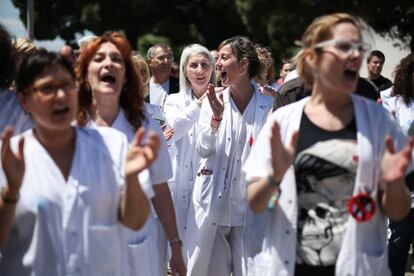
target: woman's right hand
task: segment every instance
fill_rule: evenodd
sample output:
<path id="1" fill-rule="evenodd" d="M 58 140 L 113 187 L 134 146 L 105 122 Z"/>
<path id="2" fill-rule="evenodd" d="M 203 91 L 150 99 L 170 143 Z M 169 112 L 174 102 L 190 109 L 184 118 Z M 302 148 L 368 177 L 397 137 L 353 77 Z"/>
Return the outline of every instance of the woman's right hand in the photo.
<path id="1" fill-rule="evenodd" d="M 10 141 L 13 134 L 13 128 L 9 127 L 5 131 L 2 135 L 1 160 L 2 166 L 7 180 L 8 190 L 13 193 L 18 193 L 21 187 L 23 178 L 25 172 L 24 149 L 24 139 L 22 136 L 19 140 L 18 147 L 18 152 L 14 153 L 11 148 Z"/>
<path id="2" fill-rule="evenodd" d="M 289 145 L 286 146 L 282 143 L 280 135 L 280 128 L 278 122 L 273 122 L 271 129 L 270 143 L 271 147 L 271 152 L 273 173 L 273 177 L 275 181 L 281 181 L 285 173 L 293 162 L 295 155 L 298 137 L 299 135 L 299 131 L 295 131 L 293 134 Z"/>
<path id="3" fill-rule="evenodd" d="M 210 84 L 208 86 L 207 95 L 211 108 L 212 109 L 214 118 L 221 120 L 223 115 L 224 110 L 224 106 L 223 93 L 219 91 L 218 97 L 216 94 L 214 85 Z"/>

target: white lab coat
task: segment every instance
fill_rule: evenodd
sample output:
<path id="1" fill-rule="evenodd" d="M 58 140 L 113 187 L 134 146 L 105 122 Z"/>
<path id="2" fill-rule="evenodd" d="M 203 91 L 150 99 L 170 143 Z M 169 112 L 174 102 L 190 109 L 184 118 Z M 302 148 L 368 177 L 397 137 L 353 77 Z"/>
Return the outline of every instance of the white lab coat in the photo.
<path id="1" fill-rule="evenodd" d="M 114 130 L 108 129 L 97 130 L 76 128 L 76 147 L 69 176 L 66 181 L 61 172 L 46 150 L 38 141 L 30 130 L 24 133 L 25 141 L 24 151 L 26 168 L 13 227 L 5 247 L 2 252 L 3 256 L 0 263 L 0 275 L 55 275 L 59 276 L 70 275 L 125 275 L 124 270 L 124 245 L 121 228 L 118 217 L 120 193 L 124 180 L 125 155 L 128 145 L 124 135 Z M 14 136 L 11 142 L 13 151 L 17 151 L 18 136 Z M 5 185 L 6 181 L 3 170 L 0 168 L 0 185 Z"/>
<path id="2" fill-rule="evenodd" d="M 195 177 L 200 164 L 200 158 L 195 148 L 197 136 L 197 123 L 199 119 L 200 112 L 200 108 L 195 102 L 192 97 L 191 90 L 186 91 L 181 91 L 176 94 L 172 94 L 167 97 L 164 108 L 167 118 L 167 122 L 175 131 L 169 143 L 174 143 L 177 149 L 177 153 L 173 162 L 175 166 L 173 173 L 173 177 L 168 181 L 173 198 L 178 230 L 180 237 L 184 237 L 186 230 L 187 217 L 191 202 L 191 197 L 193 189 Z"/>
<path id="3" fill-rule="evenodd" d="M 197 140 L 197 150 L 203 158 L 200 167 L 199 171 L 204 167 L 208 168 L 213 173 L 210 175 L 201 175 L 197 176 L 195 181 L 192 200 L 193 202 L 188 217 L 187 231 L 184 244 L 188 259 L 188 275 L 207 275 L 218 224 L 224 204 L 229 204 L 221 199 L 226 192 L 221 184 L 225 181 L 226 168 L 233 138 L 229 136 L 232 132 L 232 124 L 228 118 L 231 118 L 231 106 L 229 89 L 223 90 L 224 110 L 223 118 L 218 132 L 212 132 L 210 125 L 211 116 L 213 114 L 207 99 L 203 102 L 199 123 L 200 128 Z M 254 118 L 254 124 L 246 126 L 248 132 L 255 140 L 258 135 L 267 118 L 268 113 L 272 106 L 273 101 L 270 97 L 262 95 L 258 90 L 255 90 L 256 104 L 256 108 Z M 250 151 L 249 139 L 246 140 L 241 160 L 241 166 L 249 155 Z"/>
<path id="4" fill-rule="evenodd" d="M 22 109 L 17 97 L 16 93 L 10 90 L 0 91 L 0 134 L 3 133 L 6 127 L 10 126 L 14 128 L 14 134 L 16 135 L 21 133 L 31 128 L 32 128 L 33 124 L 30 116 Z"/>
<path id="5" fill-rule="evenodd" d="M 157 218 L 154 209 L 151 213 L 142 229 L 134 231 L 124 227 L 124 235 L 126 238 L 129 268 L 128 275 L 133 276 L 164 275 L 164 260 L 167 243 L 162 226 Z M 154 196 L 154 192 L 150 185 L 156 185 L 162 183 L 166 183 L 172 175 L 171 165 L 167 148 L 166 143 L 158 122 L 151 118 L 147 112 L 145 119 L 142 123 L 146 131 L 153 131 L 157 132 L 161 140 L 161 144 L 157 159 L 153 163 L 149 168 L 139 175 L 140 183 L 145 183 L 144 188 L 149 199 Z M 123 111 L 121 109 L 111 127 L 125 134 L 129 143 L 132 141 L 135 135 L 135 131 L 126 118 Z M 93 122 L 89 122 L 88 126 L 100 129 Z"/>
<path id="6" fill-rule="evenodd" d="M 358 161 L 354 194 L 364 191 L 370 191 L 372 198 L 376 201 L 377 209 L 374 216 L 369 222 L 359 223 L 351 216 L 349 217 L 346 231 L 336 265 L 336 275 L 352 275 L 356 276 L 377 275 L 390 275 L 387 252 L 387 219 L 380 210 L 378 199 L 378 191 L 384 189 L 383 184 L 379 183 L 382 156 L 385 150 L 385 134 L 391 134 L 395 142 L 396 149 L 401 149 L 405 144 L 407 140 L 406 136 L 401 132 L 387 112 L 379 105 L 371 101 L 356 95 L 352 95 L 354 106 L 357 129 Z M 255 275 L 271 276 L 278 275 L 294 275 L 294 271 L 296 259 L 296 229 L 298 210 L 298 202 L 293 164 L 285 174 L 280 186 L 282 191 L 280 198 L 274 210 L 269 216 L 261 253 L 255 257 Z M 269 139 L 271 128 L 271 123 L 276 120 L 280 126 L 281 139 L 284 144 L 289 143 L 292 133 L 299 128 L 304 106 L 310 97 L 277 110 L 264 127 L 252 152 L 244 167 L 248 182 L 256 177 L 267 177 L 272 171 Z M 412 167 L 408 171 L 412 171 Z"/>

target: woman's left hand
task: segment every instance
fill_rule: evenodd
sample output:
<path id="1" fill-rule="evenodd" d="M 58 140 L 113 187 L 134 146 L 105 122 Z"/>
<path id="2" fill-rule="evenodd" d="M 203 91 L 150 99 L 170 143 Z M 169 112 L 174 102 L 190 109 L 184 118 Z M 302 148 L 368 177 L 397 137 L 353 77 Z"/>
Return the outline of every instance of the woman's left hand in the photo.
<path id="1" fill-rule="evenodd" d="M 412 152 L 414 145 L 414 139 L 410 137 L 410 139 L 401 151 L 395 153 L 394 142 L 391 136 L 387 135 L 385 139 L 386 149 L 385 153 L 382 160 L 382 179 L 387 183 L 393 183 L 398 182 L 404 179 L 406 171 L 412 160 Z"/>
<path id="2" fill-rule="evenodd" d="M 132 142 L 126 157 L 125 173 L 127 177 L 128 176 L 135 175 L 139 173 L 143 170 L 149 167 L 156 158 L 160 147 L 160 138 L 156 132 L 149 132 L 148 137 L 148 141 L 145 145 L 141 145 L 145 132 L 143 127 L 138 129 Z"/>

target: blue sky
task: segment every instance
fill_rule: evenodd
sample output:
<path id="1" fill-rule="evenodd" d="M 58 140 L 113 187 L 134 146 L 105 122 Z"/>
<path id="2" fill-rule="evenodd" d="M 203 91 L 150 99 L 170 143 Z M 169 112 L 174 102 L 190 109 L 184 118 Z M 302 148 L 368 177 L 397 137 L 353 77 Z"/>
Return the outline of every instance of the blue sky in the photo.
<path id="1" fill-rule="evenodd" d="M 393 40 L 383 38 L 375 34 L 371 37 L 368 36 L 368 40 L 372 46 L 372 49 L 378 49 L 384 52 L 386 59 L 383 70 L 383 75 L 389 78 L 392 78 L 392 72 L 395 67 L 403 57 L 410 53 L 408 49 L 400 49 L 393 46 Z M 6 27 L 11 34 L 17 37 L 22 36 L 28 36 L 25 28 L 21 22 L 19 16 L 19 10 L 14 7 L 10 0 L 0 0 L 0 23 L 6 26 Z M 44 47 L 50 50 L 57 50 L 64 45 L 64 41 L 58 38 L 50 41 L 34 41 L 39 46 Z M 360 69 L 361 76 L 367 76 L 365 61 Z M 91 34 L 90 32 L 86 32 L 85 35 Z"/>
<path id="2" fill-rule="evenodd" d="M 0 0 L 0 23 L 2 23 L 13 36 L 18 37 L 23 36 L 27 36 L 26 29 L 20 20 L 19 15 L 19 10 L 13 6 L 10 0 Z M 57 50 L 64 45 L 64 41 L 60 39 L 54 39 L 56 40 L 51 40 L 37 41 L 36 39 L 35 43 L 39 46 L 44 47 L 50 50 Z"/>

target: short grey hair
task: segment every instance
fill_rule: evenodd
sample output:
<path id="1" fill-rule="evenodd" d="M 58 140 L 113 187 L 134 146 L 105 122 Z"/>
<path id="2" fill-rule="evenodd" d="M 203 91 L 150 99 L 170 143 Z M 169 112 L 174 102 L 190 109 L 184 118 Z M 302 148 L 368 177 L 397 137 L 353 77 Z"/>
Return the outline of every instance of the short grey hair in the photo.
<path id="1" fill-rule="evenodd" d="M 179 79 L 180 91 L 184 91 L 186 92 L 191 90 L 191 84 L 187 78 L 186 67 L 188 63 L 190 57 L 195 54 L 202 54 L 206 56 L 210 61 L 213 68 L 210 79 L 210 83 L 216 85 L 215 62 L 214 58 L 211 54 L 209 50 L 203 46 L 199 44 L 192 44 L 185 47 L 181 55 L 180 61 L 179 74 Z"/>
<path id="2" fill-rule="evenodd" d="M 154 54 L 156 49 L 159 48 L 166 50 L 169 50 L 172 54 L 172 51 L 170 47 L 171 46 L 169 46 L 165 44 L 156 44 L 152 46 L 148 49 L 147 54 L 147 59 L 153 58 Z"/>

